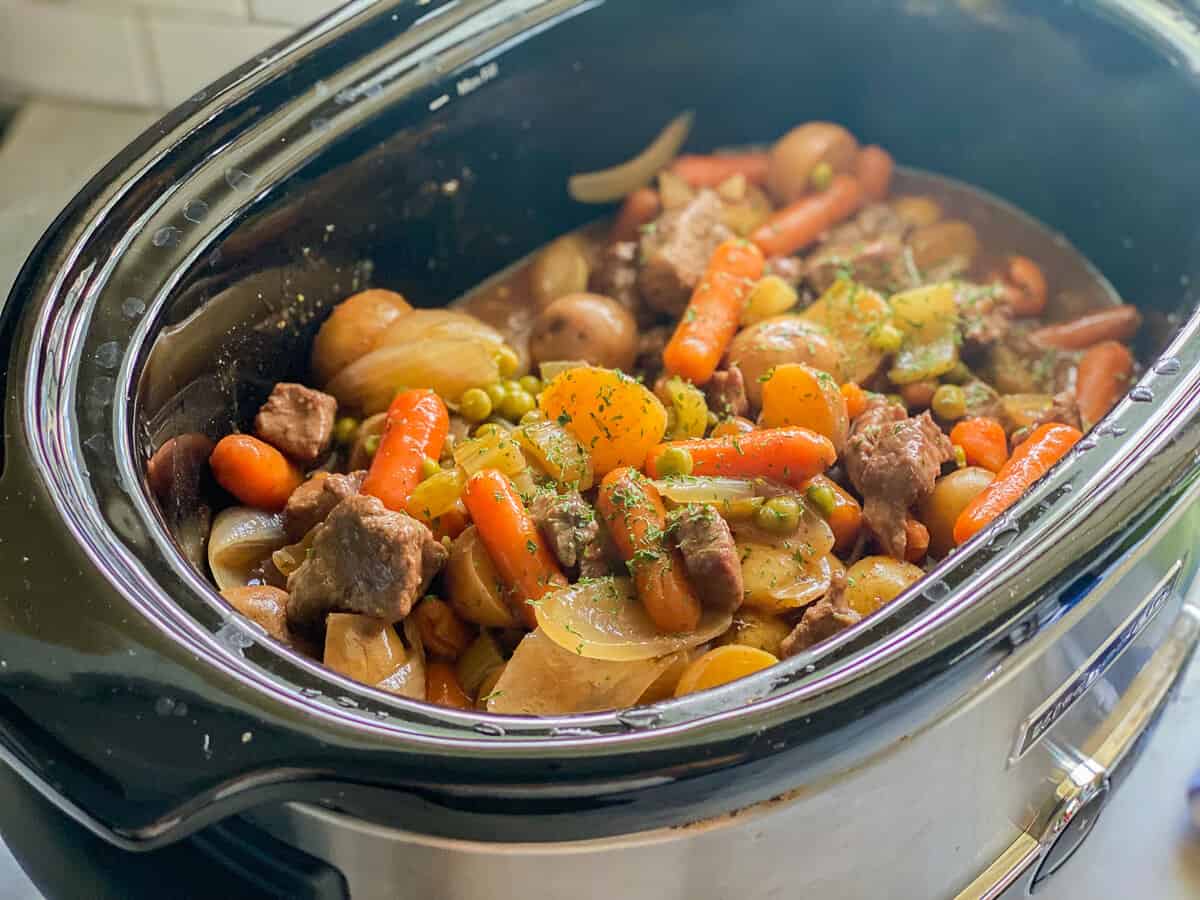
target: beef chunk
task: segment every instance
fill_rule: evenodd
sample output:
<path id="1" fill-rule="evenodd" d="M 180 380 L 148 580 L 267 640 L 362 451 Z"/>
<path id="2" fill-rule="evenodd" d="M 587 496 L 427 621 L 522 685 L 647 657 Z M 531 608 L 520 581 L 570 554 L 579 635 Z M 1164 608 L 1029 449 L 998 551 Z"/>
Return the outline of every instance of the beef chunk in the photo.
<path id="1" fill-rule="evenodd" d="M 961 282 L 956 290 L 955 297 L 963 339 L 962 355 L 969 361 L 980 360 L 987 348 L 1005 339 L 1011 326 L 1012 318 L 1011 308 L 1005 303 L 999 290 L 993 285 L 977 285 Z"/>
<path id="2" fill-rule="evenodd" d="M 805 262 L 805 279 L 819 293 L 828 289 L 843 271 L 856 281 L 876 289 L 891 292 L 917 286 L 918 282 L 916 267 L 910 264 L 907 247 L 904 240 L 908 226 L 887 205 L 867 206 L 849 222 L 832 230 Z"/>
<path id="3" fill-rule="evenodd" d="M 288 620 L 301 624 L 313 624 L 331 610 L 355 612 L 394 622 L 405 617 L 449 555 L 425 525 L 404 514 L 390 511 L 374 496 L 355 494 L 338 503 L 315 532 L 309 557 L 288 577 Z"/>
<path id="4" fill-rule="evenodd" d="M 359 492 L 366 475 L 364 469 L 346 475 L 318 472 L 299 486 L 290 496 L 284 510 L 284 526 L 290 540 L 298 541 L 312 528 L 324 520 L 331 510 L 342 500 Z"/>
<path id="5" fill-rule="evenodd" d="M 679 549 L 684 561 L 689 581 L 703 605 L 724 611 L 735 611 L 741 604 L 743 597 L 743 581 L 739 556 L 728 525 L 712 506 L 698 504 L 691 504 L 672 513 L 669 529 L 671 539 Z"/>
<path id="6" fill-rule="evenodd" d="M 332 442 L 333 429 L 338 404 L 334 397 L 299 384 L 281 382 L 276 385 L 267 401 L 260 409 L 255 420 L 255 430 L 258 436 L 298 462 L 309 464 L 314 462 L 328 450 Z"/>
<path id="7" fill-rule="evenodd" d="M 531 506 L 531 515 L 557 558 L 564 567 L 573 568 L 581 561 L 588 546 L 598 537 L 598 524 L 593 510 L 576 490 L 561 494 L 550 491 L 539 491 Z"/>
<path id="8" fill-rule="evenodd" d="M 641 244 L 642 265 L 638 277 L 638 287 L 642 300 L 654 310 L 674 316 L 682 314 L 716 247 L 733 234 L 723 223 L 723 205 L 719 196 L 711 190 L 701 190 L 686 204 L 666 211 L 644 235 Z"/>
<path id="9" fill-rule="evenodd" d="M 862 616 L 847 605 L 844 598 L 845 573 L 839 572 L 834 575 L 829 592 L 826 597 L 808 607 L 805 611 L 801 620 L 781 644 L 782 657 L 787 658 L 829 638 L 860 621 Z"/>
<path id="10" fill-rule="evenodd" d="M 898 406 L 877 401 L 863 412 L 855 422 L 846 448 L 845 465 L 851 482 L 864 498 L 863 519 L 888 555 L 903 560 L 906 547 L 905 519 L 909 508 L 930 494 L 943 463 L 953 458 L 953 449 L 949 440 L 926 412 L 910 419 Z"/>
<path id="11" fill-rule="evenodd" d="M 663 369 L 662 354 L 673 333 L 672 326 L 656 326 L 642 331 L 639 335 L 639 340 L 635 370 L 645 375 L 647 381 L 653 381 L 655 376 Z"/>
<path id="12" fill-rule="evenodd" d="M 618 241 L 605 248 L 589 280 L 589 290 L 602 295 L 610 297 L 636 314 L 640 306 L 637 286 L 638 274 L 638 244 L 634 241 Z"/>
<path id="13" fill-rule="evenodd" d="M 745 416 L 749 411 L 749 404 L 745 386 L 745 379 L 739 367 L 732 367 L 716 371 L 705 387 L 709 409 L 721 416 Z"/>

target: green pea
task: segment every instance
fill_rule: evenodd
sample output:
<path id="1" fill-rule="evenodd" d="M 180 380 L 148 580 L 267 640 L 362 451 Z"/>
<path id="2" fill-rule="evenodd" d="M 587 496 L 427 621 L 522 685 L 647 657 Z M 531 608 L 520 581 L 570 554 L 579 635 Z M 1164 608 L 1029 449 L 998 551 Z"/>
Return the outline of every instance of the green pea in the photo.
<path id="1" fill-rule="evenodd" d="M 894 325 L 888 322 L 884 322 L 874 329 L 870 334 L 868 339 L 870 344 L 876 349 L 884 353 L 894 353 L 900 350 L 905 336 L 902 331 Z"/>
<path id="2" fill-rule="evenodd" d="M 675 446 L 667 448 L 658 458 L 657 463 L 658 472 L 662 477 L 677 476 L 686 476 L 691 474 L 694 465 L 692 457 L 689 451 L 682 447 Z"/>
<path id="3" fill-rule="evenodd" d="M 475 423 L 484 421 L 492 414 L 493 406 L 493 400 L 484 389 L 472 388 L 463 393 L 459 402 L 459 413 L 470 422 Z"/>
<path id="4" fill-rule="evenodd" d="M 532 394 L 519 388 L 508 393 L 499 406 L 499 413 L 505 418 L 515 422 L 536 407 L 536 402 Z"/>
<path id="5" fill-rule="evenodd" d="M 832 180 L 834 172 L 830 163 L 826 161 L 820 161 L 813 169 L 810 175 L 810 181 L 813 187 L 819 191 L 823 191 L 828 188 Z"/>
<path id="6" fill-rule="evenodd" d="M 520 388 L 535 396 L 543 391 L 543 385 L 541 380 L 536 376 L 528 373 L 517 380 Z"/>
<path id="7" fill-rule="evenodd" d="M 441 471 L 441 467 L 438 461 L 426 456 L 422 462 L 421 476 L 422 480 L 425 480 Z"/>
<path id="8" fill-rule="evenodd" d="M 805 496 L 825 519 L 829 519 L 833 514 L 836 507 L 836 496 L 834 490 L 826 484 L 812 484 L 807 488 Z"/>
<path id="9" fill-rule="evenodd" d="M 506 345 L 502 345 L 495 355 L 496 362 L 502 377 L 507 378 L 516 373 L 520 365 L 520 358 L 516 351 Z"/>
<path id="10" fill-rule="evenodd" d="M 508 392 L 502 382 L 497 382 L 486 385 L 483 389 L 488 396 L 492 404 L 493 409 L 497 408 L 506 396 Z"/>
<path id="11" fill-rule="evenodd" d="M 960 445 L 954 443 L 953 448 L 953 452 L 957 468 L 965 468 L 967 462 L 964 448 Z"/>
<path id="12" fill-rule="evenodd" d="M 338 419 L 334 428 L 334 436 L 337 444 L 344 446 L 352 444 L 356 437 L 359 426 L 359 421 L 353 417 L 345 416 Z"/>
<path id="13" fill-rule="evenodd" d="M 944 421 L 954 421 L 966 415 L 967 405 L 965 392 L 959 385 L 943 384 L 936 389 L 932 399 L 931 406 L 935 415 Z"/>
<path id="14" fill-rule="evenodd" d="M 776 534 L 788 534 L 795 531 L 799 525 L 801 510 L 799 502 L 793 497 L 773 497 L 765 502 L 755 515 L 755 523 L 764 530 Z"/>
<path id="15" fill-rule="evenodd" d="M 376 453 L 380 444 L 381 436 L 376 434 L 366 436 L 363 447 L 368 456 L 373 457 Z"/>

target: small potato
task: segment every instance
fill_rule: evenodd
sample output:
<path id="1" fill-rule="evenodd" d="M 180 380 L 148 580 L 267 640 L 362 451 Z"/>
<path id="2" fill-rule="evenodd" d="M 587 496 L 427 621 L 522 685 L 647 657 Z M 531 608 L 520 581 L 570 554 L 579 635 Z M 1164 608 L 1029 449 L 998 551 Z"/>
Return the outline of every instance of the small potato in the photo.
<path id="1" fill-rule="evenodd" d="M 535 364 L 559 360 L 582 360 L 601 367 L 631 370 L 636 360 L 638 341 L 637 323 L 629 310 L 611 298 L 595 293 L 571 293 L 560 297 L 544 307 L 535 320 L 530 340 L 530 353 Z"/>
<path id="2" fill-rule="evenodd" d="M 943 278 L 968 272 L 979 252 L 979 241 L 975 229 L 967 222 L 956 220 L 948 220 L 915 229 L 909 239 L 914 263 L 922 273 L 936 270 Z"/>
<path id="3" fill-rule="evenodd" d="M 567 234 L 555 240 L 542 249 L 529 267 L 529 285 L 535 304 L 540 308 L 544 308 L 559 298 L 569 294 L 586 291 L 591 267 L 585 241 L 576 234 Z"/>
<path id="4" fill-rule="evenodd" d="M 394 628 L 383 620 L 361 614 L 333 613 L 326 618 L 326 636 L 323 660 L 324 664 L 338 673 L 369 685 L 377 685 L 392 675 L 407 661 L 408 653 Z"/>
<path id="5" fill-rule="evenodd" d="M 401 294 L 381 289 L 370 289 L 351 296 L 337 305 L 318 331 L 312 346 L 311 366 L 318 384 L 325 384 L 344 368 L 372 350 L 380 337 L 400 316 L 409 312 L 412 308 Z"/>
<path id="6" fill-rule="evenodd" d="M 789 203 L 814 190 L 812 172 L 819 163 L 827 163 L 834 174 L 853 171 L 859 145 L 854 136 L 842 126 L 825 122 L 809 122 L 792 129 L 772 146 L 769 154 L 767 184 L 770 192 L 779 203 Z"/>
<path id="7" fill-rule="evenodd" d="M 791 631 L 791 626 L 778 616 L 752 609 L 739 609 L 734 615 L 731 628 L 718 638 L 715 643 L 719 645 L 737 644 L 762 650 L 777 657 L 781 656 L 781 643 Z"/>
<path id="8" fill-rule="evenodd" d="M 938 558 L 944 557 L 955 545 L 953 529 L 958 516 L 967 505 L 994 480 L 995 474 L 985 468 L 972 466 L 956 470 L 938 479 L 931 494 L 922 502 L 918 511 L 919 517 L 929 531 L 930 539 L 929 553 Z"/>
<path id="9" fill-rule="evenodd" d="M 829 373 L 817 370 L 803 364 L 784 364 L 774 368 L 762 388 L 762 412 L 759 423 L 766 427 L 801 426 L 828 437 L 840 456 L 845 446 L 849 431 L 849 418 L 845 400 L 836 381 Z"/>
<path id="10" fill-rule="evenodd" d="M 892 201 L 891 205 L 898 217 L 913 228 L 919 228 L 932 225 L 940 221 L 943 214 L 942 206 L 932 197 L 922 195 L 901 196 Z"/>
<path id="11" fill-rule="evenodd" d="M 728 353 L 730 364 L 741 370 L 748 399 L 753 409 L 761 408 L 763 377 L 777 366 L 789 363 L 802 363 L 837 377 L 841 376 L 844 353 L 841 342 L 820 324 L 798 315 L 783 315 L 770 318 L 740 331 L 731 342 Z"/>
<path id="12" fill-rule="evenodd" d="M 858 561 L 847 570 L 845 600 L 847 605 L 862 616 L 870 615 L 892 600 L 908 587 L 924 575 L 923 570 L 915 565 L 885 556 L 869 556 Z"/>
<path id="13" fill-rule="evenodd" d="M 802 553 L 760 544 L 738 542 L 737 547 L 742 570 L 745 608 L 759 610 L 769 613 L 781 613 L 800 608 L 820 598 L 830 589 L 831 569 L 822 557 L 807 563 Z"/>
<path id="14" fill-rule="evenodd" d="M 287 592 L 279 588 L 266 585 L 253 585 L 227 588 L 221 591 L 222 597 L 239 613 L 260 625 L 272 637 L 284 643 L 291 643 L 286 618 Z"/>
<path id="15" fill-rule="evenodd" d="M 932 380 L 922 380 L 902 385 L 899 390 L 901 396 L 909 410 L 923 410 L 929 408 L 939 383 Z"/>
<path id="16" fill-rule="evenodd" d="M 465 620 L 482 626 L 498 628 L 511 628 L 517 624 L 517 619 L 501 591 L 501 581 L 493 563 L 477 533 L 475 526 L 467 528 L 453 541 L 444 574 L 446 600 L 454 611 Z"/>
<path id="17" fill-rule="evenodd" d="M 621 372 L 601 367 L 579 367 L 564 371 L 552 380 L 539 395 L 539 407 L 547 417 L 560 423 L 591 453 L 594 475 L 601 476 L 620 466 L 642 467 L 650 449 L 663 440 L 668 422 L 667 412 L 657 397 L 643 385 Z"/>
<path id="18" fill-rule="evenodd" d="M 840 370 L 841 380 L 863 384 L 879 367 L 886 353 L 877 347 L 874 338 L 882 326 L 889 321 L 890 307 L 882 296 L 869 288 L 845 279 L 839 279 L 815 302 L 805 309 L 803 315 L 805 319 L 822 327 L 839 342 L 842 352 L 838 368 L 826 369 L 836 375 Z"/>

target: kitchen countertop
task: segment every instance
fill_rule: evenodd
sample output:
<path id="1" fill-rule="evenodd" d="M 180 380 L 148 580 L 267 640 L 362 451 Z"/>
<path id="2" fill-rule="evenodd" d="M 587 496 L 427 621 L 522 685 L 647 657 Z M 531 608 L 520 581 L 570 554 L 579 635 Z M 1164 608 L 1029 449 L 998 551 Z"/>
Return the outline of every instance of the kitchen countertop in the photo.
<path id="1" fill-rule="evenodd" d="M 1193 662 L 1131 776 L 1114 797 L 1089 838 L 1071 862 L 1037 894 L 1039 900 L 1079 900 L 1083 898 L 1142 897 L 1157 900 L 1193 900 L 1200 895 L 1200 832 L 1191 824 L 1186 803 L 1186 784 L 1200 766 L 1200 657 Z M 5 297 L 22 262 L 57 212 L 98 168 L 157 117 L 154 113 L 36 100 L 25 104 L 0 140 L 0 298 Z M 37 900 L 41 896 L 0 843 L 0 896 L 7 900 Z"/>

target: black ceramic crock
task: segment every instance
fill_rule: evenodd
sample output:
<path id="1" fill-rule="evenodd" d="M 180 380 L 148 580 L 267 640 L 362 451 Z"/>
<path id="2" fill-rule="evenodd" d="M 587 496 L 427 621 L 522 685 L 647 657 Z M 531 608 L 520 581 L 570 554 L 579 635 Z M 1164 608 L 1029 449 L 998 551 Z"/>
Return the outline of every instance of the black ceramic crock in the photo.
<path id="1" fill-rule="evenodd" d="M 515 840 L 565 840 L 677 824 L 764 800 L 797 771 L 816 773 L 833 753 L 866 755 L 895 737 L 895 714 L 981 675 L 1014 635 L 1048 627 L 1144 537 L 1196 479 L 1194 287 L 1200 280 L 1195 184 L 1200 184 L 1200 49 L 1193 20 L 1167 3 L 850 1 L 826 4 L 757 0 L 370 2 L 359 0 L 201 91 L 141 136 L 91 181 L 42 238 L 2 310 L 6 374 L 0 536 L 0 755 L 30 783 L 103 838 L 129 849 L 159 847 L 240 809 L 278 799 L 322 800 L 359 815 L 469 838 L 502 829 Z M 216 436 L 247 422 L 275 379 L 304 377 L 307 342 L 331 304 L 368 282 L 401 290 L 417 304 L 438 305 L 598 211 L 568 198 L 566 177 L 628 157 L 683 108 L 696 111 L 690 149 L 768 141 L 802 119 L 834 119 L 907 163 L 977 184 L 1064 232 L 1148 316 L 1144 354 L 1167 353 L 1111 419 L 1014 510 L 902 600 L 858 630 L 737 685 L 647 710 L 543 720 L 509 719 L 427 707 L 348 682 L 276 645 L 231 613 L 172 540 L 144 482 L 144 460 L 166 435 L 194 429 Z"/>

